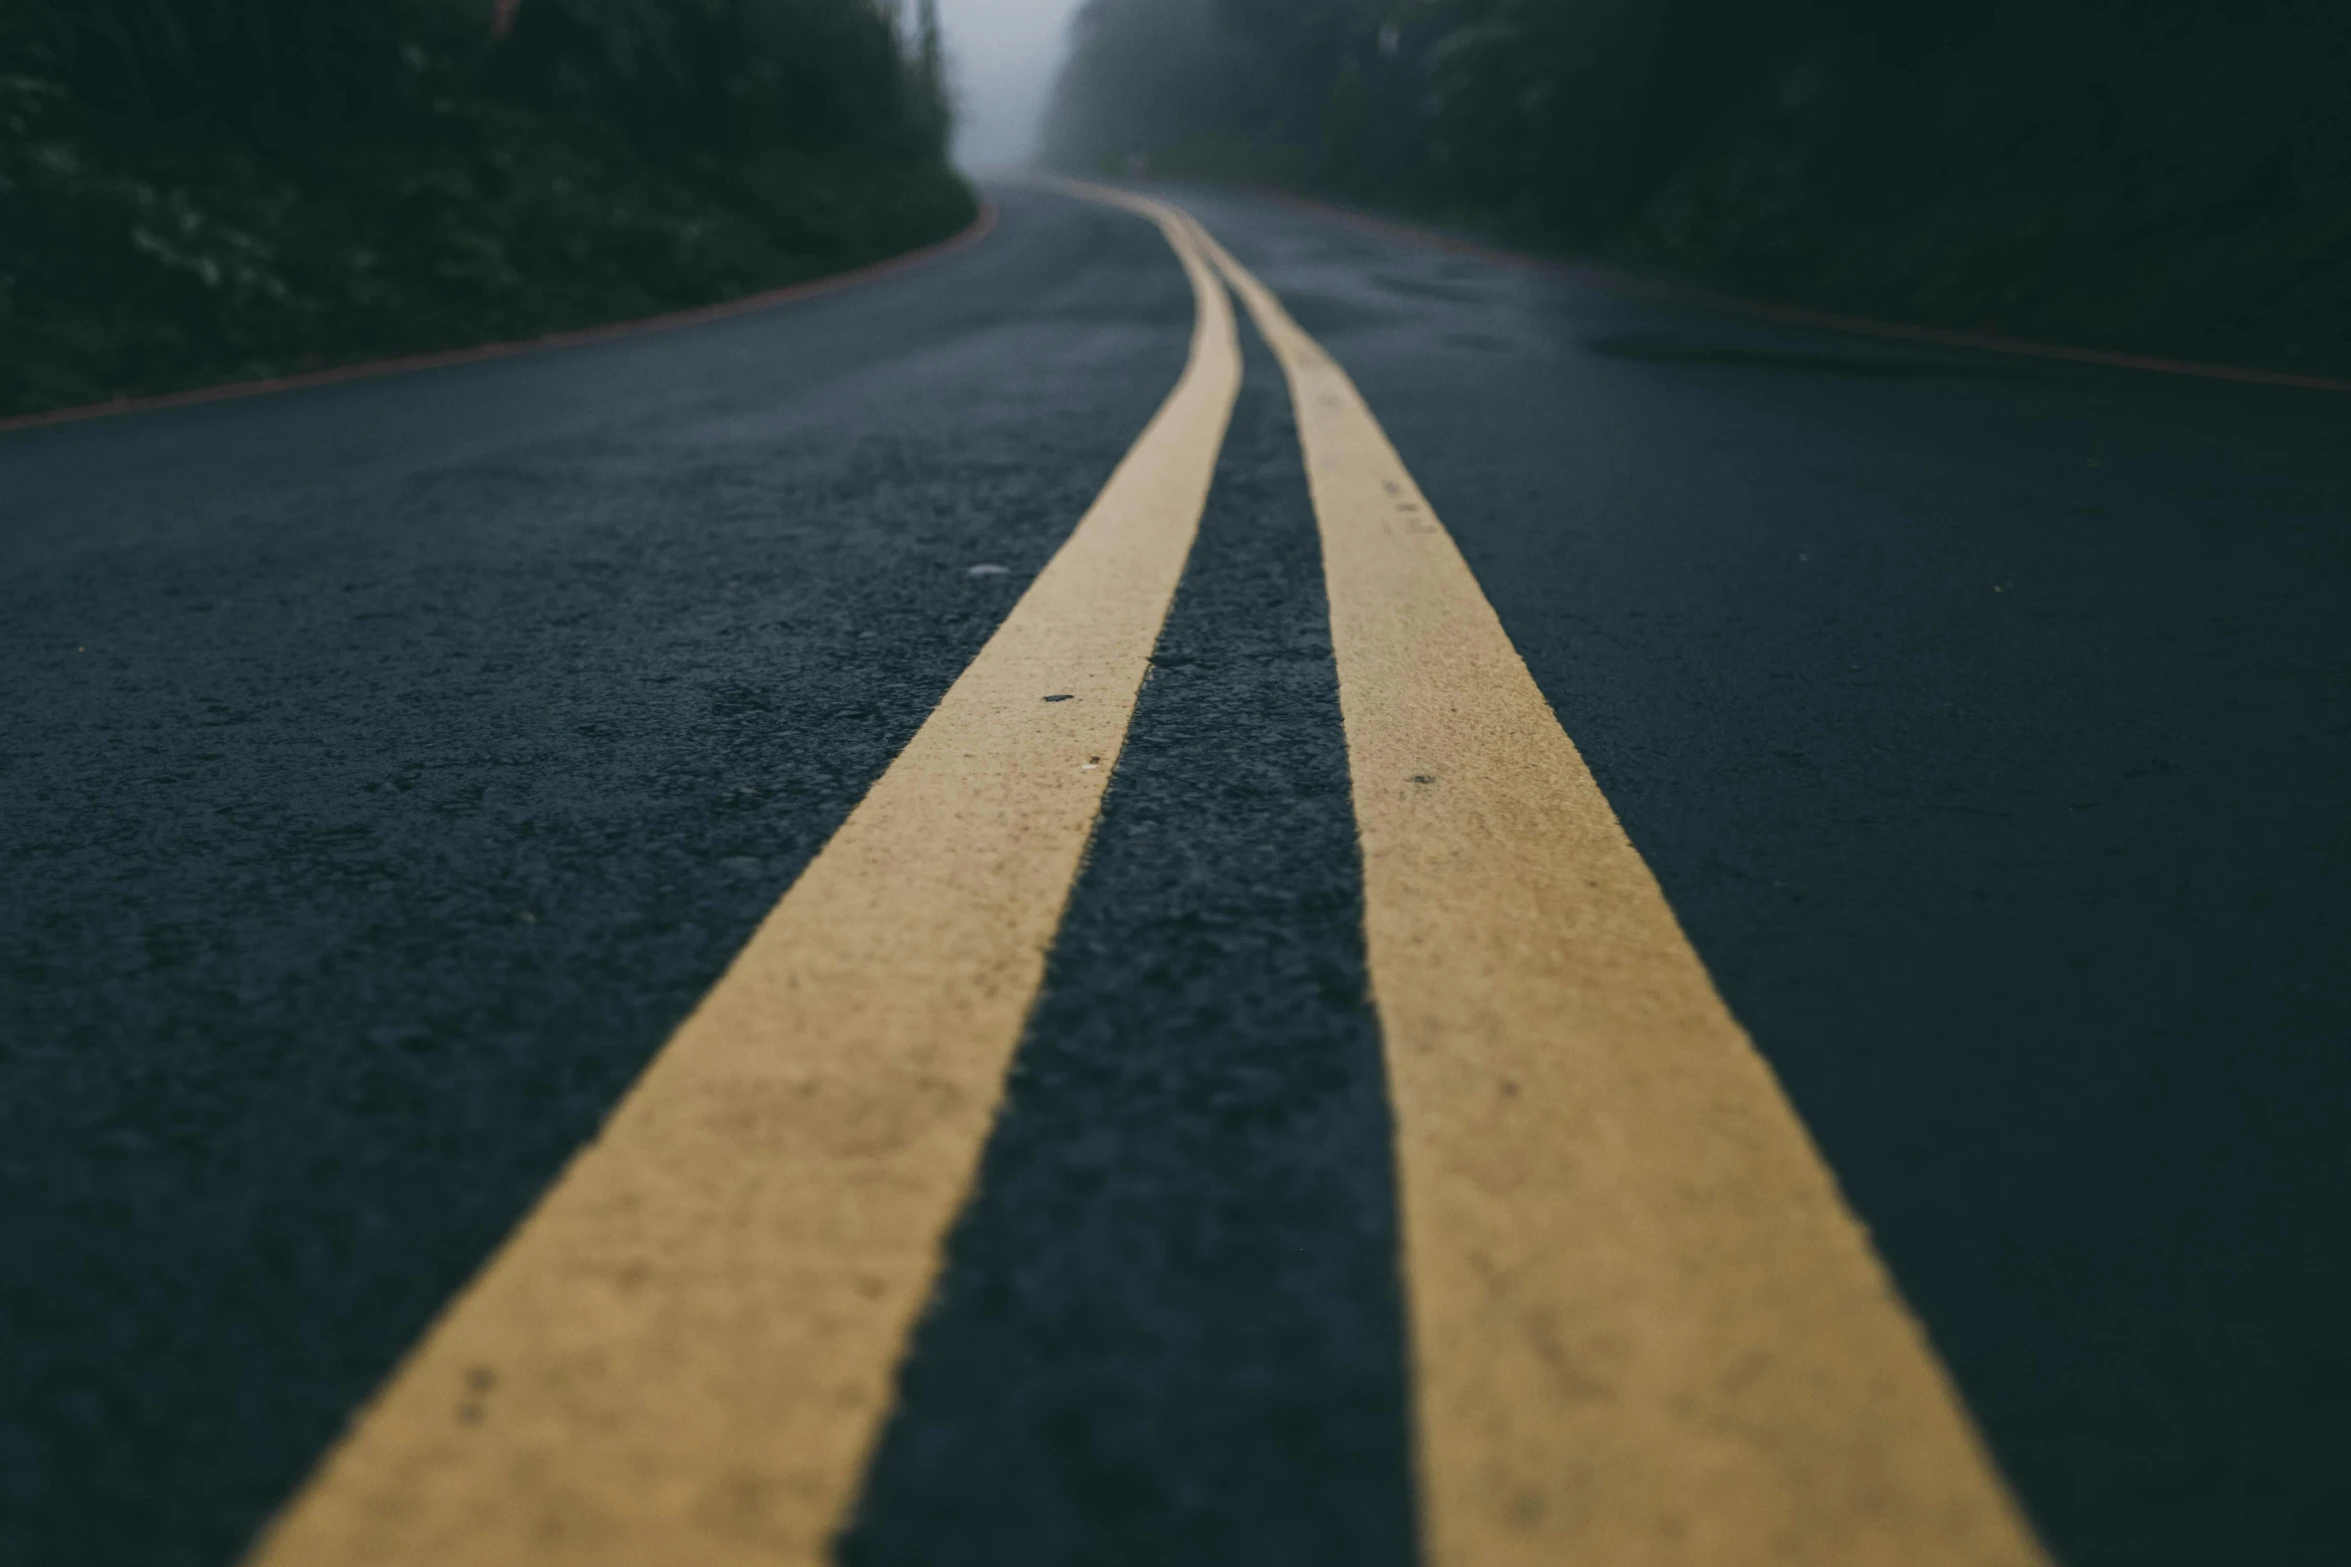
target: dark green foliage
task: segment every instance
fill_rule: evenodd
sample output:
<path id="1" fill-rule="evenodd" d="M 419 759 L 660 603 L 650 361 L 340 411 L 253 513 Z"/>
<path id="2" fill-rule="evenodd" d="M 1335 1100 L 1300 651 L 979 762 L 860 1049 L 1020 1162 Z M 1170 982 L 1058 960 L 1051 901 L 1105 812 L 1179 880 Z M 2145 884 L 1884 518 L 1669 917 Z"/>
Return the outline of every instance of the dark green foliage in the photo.
<path id="1" fill-rule="evenodd" d="M 509 37 L 494 40 L 488 0 L 0 0 L 0 414 L 539 333 L 729 298 L 857 264 L 943 236 L 970 219 L 974 201 L 944 160 L 946 123 L 934 65 L 865 0 L 526 0 Z"/>
<path id="2" fill-rule="evenodd" d="M 540 107 L 592 113 L 627 126 L 638 135 L 731 153 L 781 145 L 846 147 L 907 155 L 935 154 L 944 143 L 945 118 L 931 74 L 936 62 L 907 61 L 887 15 L 873 6 L 841 0 L 530 0 L 493 63 L 493 79 L 508 95 Z"/>
<path id="3" fill-rule="evenodd" d="M 414 49 L 489 45 L 488 7 L 461 0 L 370 0 L 366 3 L 318 3 L 314 0 L 0 0 L 0 29 L 13 56 L 96 113 L 174 124 L 203 123 L 249 131 L 261 127 L 346 127 L 391 114 L 410 94 Z"/>
<path id="4" fill-rule="evenodd" d="M 1089 0 L 1073 20 L 1070 61 L 1065 67 L 1045 130 L 1044 157 L 1057 166 L 1100 172 L 1116 171 L 1147 158 L 1160 170 L 1243 175 L 1251 169 L 1218 167 L 1218 143 L 1226 142 L 1255 163 L 1279 167 L 1283 154 L 1269 108 L 1270 97 L 1288 88 L 1258 51 L 1220 25 L 1216 0 Z"/>
<path id="5" fill-rule="evenodd" d="M 1067 166 L 1263 179 L 1418 210 L 1536 244 L 1595 251 L 1749 292 L 1969 326 L 2290 364 L 2351 362 L 2351 7 L 2330 0 L 1257 0 L 1089 0 L 1047 137 L 1047 158 Z"/>
<path id="6" fill-rule="evenodd" d="M 2351 6 L 2315 0 L 2219 5 L 2167 0 L 2055 0 L 2040 5 L 1979 3 L 1961 6 L 1851 4 L 1814 14 L 1807 27 L 1773 40 L 1715 106 L 1690 148 L 1611 242 L 1641 260 L 1762 293 L 1964 326 L 2297 367 L 2351 366 Z"/>

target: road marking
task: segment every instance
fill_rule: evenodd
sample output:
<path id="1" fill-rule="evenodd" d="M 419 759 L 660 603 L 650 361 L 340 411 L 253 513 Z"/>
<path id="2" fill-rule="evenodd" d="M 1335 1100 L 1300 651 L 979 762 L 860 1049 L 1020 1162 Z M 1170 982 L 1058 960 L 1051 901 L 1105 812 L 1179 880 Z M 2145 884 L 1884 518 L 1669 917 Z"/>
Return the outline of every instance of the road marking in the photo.
<path id="1" fill-rule="evenodd" d="M 1183 377 L 1053 561 L 588 1146 L 418 1347 L 255 1550 L 258 1567 L 625 1567 L 817 1564 L 854 1494 L 908 1332 L 936 1275 L 940 1241 L 965 1193 L 1155 642 L 1193 541 L 1240 378 L 1231 304 L 1178 219 L 1154 203 L 1123 202 L 1161 224 L 1191 280 L 1198 315 Z"/>
<path id="2" fill-rule="evenodd" d="M 1794 1111 L 1733 1017 L 1449 536 L 1345 372 L 1292 321 L 1275 296 L 1194 225 L 1283 365 L 1292 393 L 1323 545 L 1340 694 L 1364 864 L 1368 955 L 1395 1103 L 1415 1384 L 1417 1460 L 1429 1557 L 1438 1567 L 1558 1567 L 1562 1563 L 1918 1567 L 2046 1563 L 1919 1327 L 1899 1299 Z"/>

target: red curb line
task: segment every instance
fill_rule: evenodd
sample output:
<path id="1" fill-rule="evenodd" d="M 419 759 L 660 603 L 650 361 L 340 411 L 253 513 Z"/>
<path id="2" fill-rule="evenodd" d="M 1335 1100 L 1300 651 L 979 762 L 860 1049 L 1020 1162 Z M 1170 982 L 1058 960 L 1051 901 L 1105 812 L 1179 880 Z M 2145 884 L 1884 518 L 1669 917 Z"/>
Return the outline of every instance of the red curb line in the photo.
<path id="1" fill-rule="evenodd" d="M 1747 299 L 1631 275 L 1588 263 L 1565 262 L 1509 251 L 1420 226 L 1371 216 L 1305 197 L 1275 191 L 1276 198 L 1370 232 L 1492 260 L 1555 272 L 1584 287 L 1668 303 L 1689 305 L 1795 325 L 1942 346 L 2229 382 L 2351 393 L 2351 380 L 2296 372 L 2273 371 L 2047 343 L 2025 339 L 1885 321 Z"/>
<path id="2" fill-rule="evenodd" d="M 985 200 L 967 228 L 942 241 L 845 272 L 702 307 L 520 339 L 150 396 L 122 399 L 0 419 L 0 434 L 115 416 L 230 401 L 505 358 L 528 353 L 588 345 L 733 317 L 857 286 L 964 249 L 986 238 L 997 224 L 998 208 Z"/>

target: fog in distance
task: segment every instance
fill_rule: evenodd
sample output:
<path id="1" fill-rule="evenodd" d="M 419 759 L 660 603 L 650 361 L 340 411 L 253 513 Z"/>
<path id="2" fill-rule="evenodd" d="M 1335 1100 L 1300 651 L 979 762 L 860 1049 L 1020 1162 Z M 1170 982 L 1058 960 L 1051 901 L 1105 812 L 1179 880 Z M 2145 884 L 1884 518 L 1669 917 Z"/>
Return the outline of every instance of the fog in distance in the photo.
<path id="1" fill-rule="evenodd" d="M 975 171 L 1024 164 L 1033 154 L 1044 109 L 1064 53 L 1068 20 L 1082 0 L 939 0 L 958 114 L 954 156 L 961 166 Z"/>

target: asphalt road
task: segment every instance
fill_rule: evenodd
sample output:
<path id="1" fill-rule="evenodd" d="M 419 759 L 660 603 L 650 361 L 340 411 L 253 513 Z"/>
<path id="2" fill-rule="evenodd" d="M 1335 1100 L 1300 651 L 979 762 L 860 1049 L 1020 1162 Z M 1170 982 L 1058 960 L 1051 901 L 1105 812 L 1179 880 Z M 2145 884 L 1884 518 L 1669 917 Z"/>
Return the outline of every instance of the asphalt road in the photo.
<path id="1" fill-rule="evenodd" d="M 564 1165 L 937 704 L 1107 481 L 1183 368 L 1194 304 L 1178 260 L 1148 222 L 1059 195 L 1011 188 L 983 244 L 862 287 L 723 324 L 325 390 L 0 437 L 0 1561 L 152 1567 L 230 1563 Z M 1188 191 L 1181 199 L 1352 374 L 1859 1216 L 2051 1554 L 2076 1566 L 2325 1560 L 2351 1455 L 2351 1136 L 2351 450 L 2342 398 L 1909 348 L 1628 300 L 1257 199 Z M 840 1551 L 847 1563 L 1415 1561 L 1417 1552 L 1398 1197 L 1316 523 L 1281 374 L 1244 323 L 1245 376 L 1213 490 L 982 1160 Z"/>

